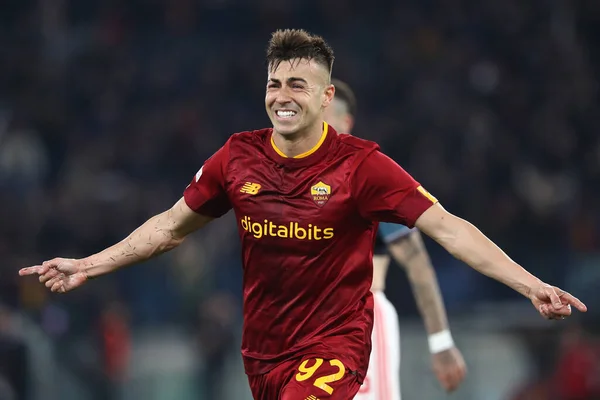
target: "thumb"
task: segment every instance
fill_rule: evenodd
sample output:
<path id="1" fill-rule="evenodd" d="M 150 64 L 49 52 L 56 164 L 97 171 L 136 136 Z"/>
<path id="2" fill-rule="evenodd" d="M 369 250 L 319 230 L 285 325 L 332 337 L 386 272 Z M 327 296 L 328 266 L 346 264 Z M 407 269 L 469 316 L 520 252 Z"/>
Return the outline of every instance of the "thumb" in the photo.
<path id="1" fill-rule="evenodd" d="M 56 268 L 60 262 L 62 260 L 59 258 L 53 258 L 53 259 L 45 261 L 42 264 L 43 267 L 48 268 Z"/>
<path id="2" fill-rule="evenodd" d="M 67 259 L 57 259 L 56 262 L 56 267 L 60 272 L 67 273 L 71 273 L 75 272 L 75 266 L 73 260 Z"/>
<path id="3" fill-rule="evenodd" d="M 554 287 L 549 286 L 547 289 L 547 293 L 549 297 L 551 302 L 555 308 L 559 308 L 562 307 L 562 303 Z"/>

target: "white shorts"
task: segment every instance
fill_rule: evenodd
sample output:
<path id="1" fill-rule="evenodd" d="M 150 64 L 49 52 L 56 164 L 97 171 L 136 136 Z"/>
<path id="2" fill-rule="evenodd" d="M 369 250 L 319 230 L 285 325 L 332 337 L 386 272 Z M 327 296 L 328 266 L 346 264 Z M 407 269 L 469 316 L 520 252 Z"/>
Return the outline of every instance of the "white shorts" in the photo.
<path id="1" fill-rule="evenodd" d="M 400 400 L 400 341 L 398 316 L 394 307 L 382 291 L 376 291 L 374 295 L 374 324 L 372 336 L 372 348 L 367 375 L 355 400 Z"/>

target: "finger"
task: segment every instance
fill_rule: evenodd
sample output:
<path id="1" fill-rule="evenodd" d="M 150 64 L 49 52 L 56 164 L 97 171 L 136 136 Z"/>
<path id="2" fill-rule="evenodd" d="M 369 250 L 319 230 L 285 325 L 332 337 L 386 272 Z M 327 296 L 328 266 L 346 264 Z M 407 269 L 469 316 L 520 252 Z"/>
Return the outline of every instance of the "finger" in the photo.
<path id="1" fill-rule="evenodd" d="M 549 319 L 554 320 L 561 320 L 571 315 L 571 313 L 570 306 L 566 307 L 561 308 L 563 309 L 558 310 L 550 309 L 548 313 L 549 317 Z"/>
<path id="2" fill-rule="evenodd" d="M 449 379 L 445 381 L 444 380 L 443 387 L 446 392 L 452 392 L 454 390 L 452 382 Z"/>
<path id="3" fill-rule="evenodd" d="M 447 373 L 439 373 L 438 376 L 438 380 L 445 391 L 449 391 L 450 389 L 450 384 Z"/>
<path id="4" fill-rule="evenodd" d="M 441 373 L 438 378 L 441 384 L 445 391 L 450 392 L 454 390 L 456 386 L 455 381 L 453 374 L 453 371 L 447 371 L 449 372 Z"/>
<path id="5" fill-rule="evenodd" d="M 578 310 L 581 312 L 585 312 L 588 310 L 587 309 L 586 305 L 577 298 L 569 293 L 568 292 L 564 292 L 561 297 L 562 297 L 563 301 L 573 306 Z"/>
<path id="6" fill-rule="evenodd" d="M 73 263 L 68 260 L 66 260 L 62 259 L 58 264 L 57 262 L 57 269 L 62 272 L 64 272 L 70 274 L 74 272 Z"/>
<path id="7" fill-rule="evenodd" d="M 456 390 L 460 385 L 464 378 L 465 373 L 464 368 L 461 367 L 463 366 L 457 366 L 455 370 L 453 376 L 453 390 Z"/>
<path id="8" fill-rule="evenodd" d="M 565 307 L 563 304 L 563 306 L 557 309 L 555 308 L 553 308 L 549 310 L 550 314 L 556 315 L 559 316 L 567 316 L 571 315 L 572 311 L 570 305 L 566 305 Z"/>
<path id="9" fill-rule="evenodd" d="M 456 375 L 454 374 L 456 373 L 452 373 L 452 374 L 448 376 L 446 391 L 451 392 L 455 390 L 458 386 L 458 380 Z"/>
<path id="10" fill-rule="evenodd" d="M 441 370 L 439 370 L 434 367 L 434 371 L 435 375 L 441 386 L 445 389 L 446 385 L 445 379 L 445 375 L 443 371 Z"/>
<path id="11" fill-rule="evenodd" d="M 544 315 L 550 319 L 551 319 L 554 314 L 555 309 L 552 305 L 548 304 L 545 304 L 543 305 Z"/>
<path id="12" fill-rule="evenodd" d="M 543 318 L 548 319 L 550 319 L 551 316 L 549 312 L 548 311 L 547 307 L 545 305 L 541 305 L 539 308 L 539 312 Z"/>
<path id="13" fill-rule="evenodd" d="M 59 292 L 64 293 L 64 285 L 62 281 L 60 280 L 59 280 L 52 285 L 51 290 L 53 292 Z"/>
<path id="14" fill-rule="evenodd" d="M 538 310 L 539 312 L 543 317 L 548 319 L 550 316 L 550 312 L 549 314 L 548 306 L 545 304 L 541 304 L 543 305 L 540 305 Z"/>
<path id="15" fill-rule="evenodd" d="M 466 374 L 466 366 L 463 364 L 458 367 L 458 382 L 456 383 L 460 384 L 465 378 Z"/>
<path id="16" fill-rule="evenodd" d="M 49 280 L 45 283 L 45 286 L 49 288 L 53 287 L 54 284 L 61 281 L 64 277 L 65 276 L 61 274 L 61 275 L 55 277 Z"/>
<path id="17" fill-rule="evenodd" d="M 560 298 L 557 293 L 553 287 L 547 287 L 546 289 L 546 293 L 550 299 L 552 305 L 556 308 L 562 307 L 562 303 Z"/>
<path id="18" fill-rule="evenodd" d="M 453 392 L 456 388 L 456 383 L 453 377 L 448 377 L 445 386 L 445 390 L 448 392 Z"/>
<path id="19" fill-rule="evenodd" d="M 55 269 L 51 269 L 46 272 L 46 273 L 39 276 L 39 279 L 40 283 L 44 283 L 53 278 L 57 276 L 60 272 Z"/>
<path id="20" fill-rule="evenodd" d="M 43 262 L 42 265 L 47 265 L 50 267 L 55 267 L 59 264 L 65 260 L 65 259 L 58 257 Z"/>
<path id="21" fill-rule="evenodd" d="M 47 272 L 48 268 L 49 267 L 41 265 L 38 265 L 34 266 L 23 268 L 19 270 L 19 275 L 22 276 L 26 276 L 36 274 L 42 274 L 46 272 Z"/>

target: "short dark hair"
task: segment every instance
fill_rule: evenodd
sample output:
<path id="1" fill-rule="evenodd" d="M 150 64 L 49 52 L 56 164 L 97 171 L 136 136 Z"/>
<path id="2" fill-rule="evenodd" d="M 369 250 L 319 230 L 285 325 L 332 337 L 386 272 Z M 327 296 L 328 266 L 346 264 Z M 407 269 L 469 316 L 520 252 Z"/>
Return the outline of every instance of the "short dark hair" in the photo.
<path id="1" fill-rule="evenodd" d="M 346 83 L 338 79 L 332 79 L 331 82 L 335 87 L 335 98 L 345 103 L 347 107 L 349 114 L 354 117 L 356 113 L 357 109 L 357 104 L 356 97 L 353 91 L 350 86 Z"/>
<path id="2" fill-rule="evenodd" d="M 276 70 L 282 61 L 288 61 L 296 58 L 301 59 L 313 60 L 327 68 L 330 75 L 335 57 L 332 49 L 321 36 L 311 34 L 301 29 L 286 29 L 273 32 L 267 49 L 266 60 L 268 65 L 271 70 Z"/>

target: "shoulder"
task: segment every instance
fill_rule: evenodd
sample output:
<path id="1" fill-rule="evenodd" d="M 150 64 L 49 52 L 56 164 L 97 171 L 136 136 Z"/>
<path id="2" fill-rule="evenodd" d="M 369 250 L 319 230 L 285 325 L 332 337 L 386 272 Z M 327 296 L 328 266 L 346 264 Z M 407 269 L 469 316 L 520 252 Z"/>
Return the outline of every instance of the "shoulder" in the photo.
<path id="1" fill-rule="evenodd" d="M 264 150 L 270 138 L 271 131 L 270 127 L 265 129 L 239 132 L 232 134 L 222 148 L 223 158 L 227 164 L 227 171 L 235 170 L 237 168 L 243 168 L 239 163 L 245 164 L 254 160 L 264 158 Z"/>
<path id="2" fill-rule="evenodd" d="M 271 128 L 265 128 L 257 130 L 246 131 L 235 133 L 230 137 L 228 141 L 231 146 L 233 144 L 238 145 L 243 145 L 264 144 L 268 139 L 272 130 Z"/>
<path id="3" fill-rule="evenodd" d="M 377 143 L 367 140 L 348 134 L 343 133 L 339 133 L 337 138 L 341 148 L 352 151 L 363 151 L 369 153 L 373 151 L 379 150 L 380 147 Z"/>
<path id="4" fill-rule="evenodd" d="M 355 170 L 372 154 L 378 152 L 380 148 L 378 144 L 374 142 L 356 137 L 349 134 L 341 134 L 337 133 L 337 151 L 334 152 L 336 157 L 345 159 L 349 161 L 350 170 Z"/>
<path id="5" fill-rule="evenodd" d="M 269 127 L 264 129 L 238 132 L 231 135 L 223 147 L 226 152 L 230 157 L 237 156 L 242 156 L 252 154 L 257 154 L 255 150 L 263 148 L 269 139 L 271 130 Z"/>

